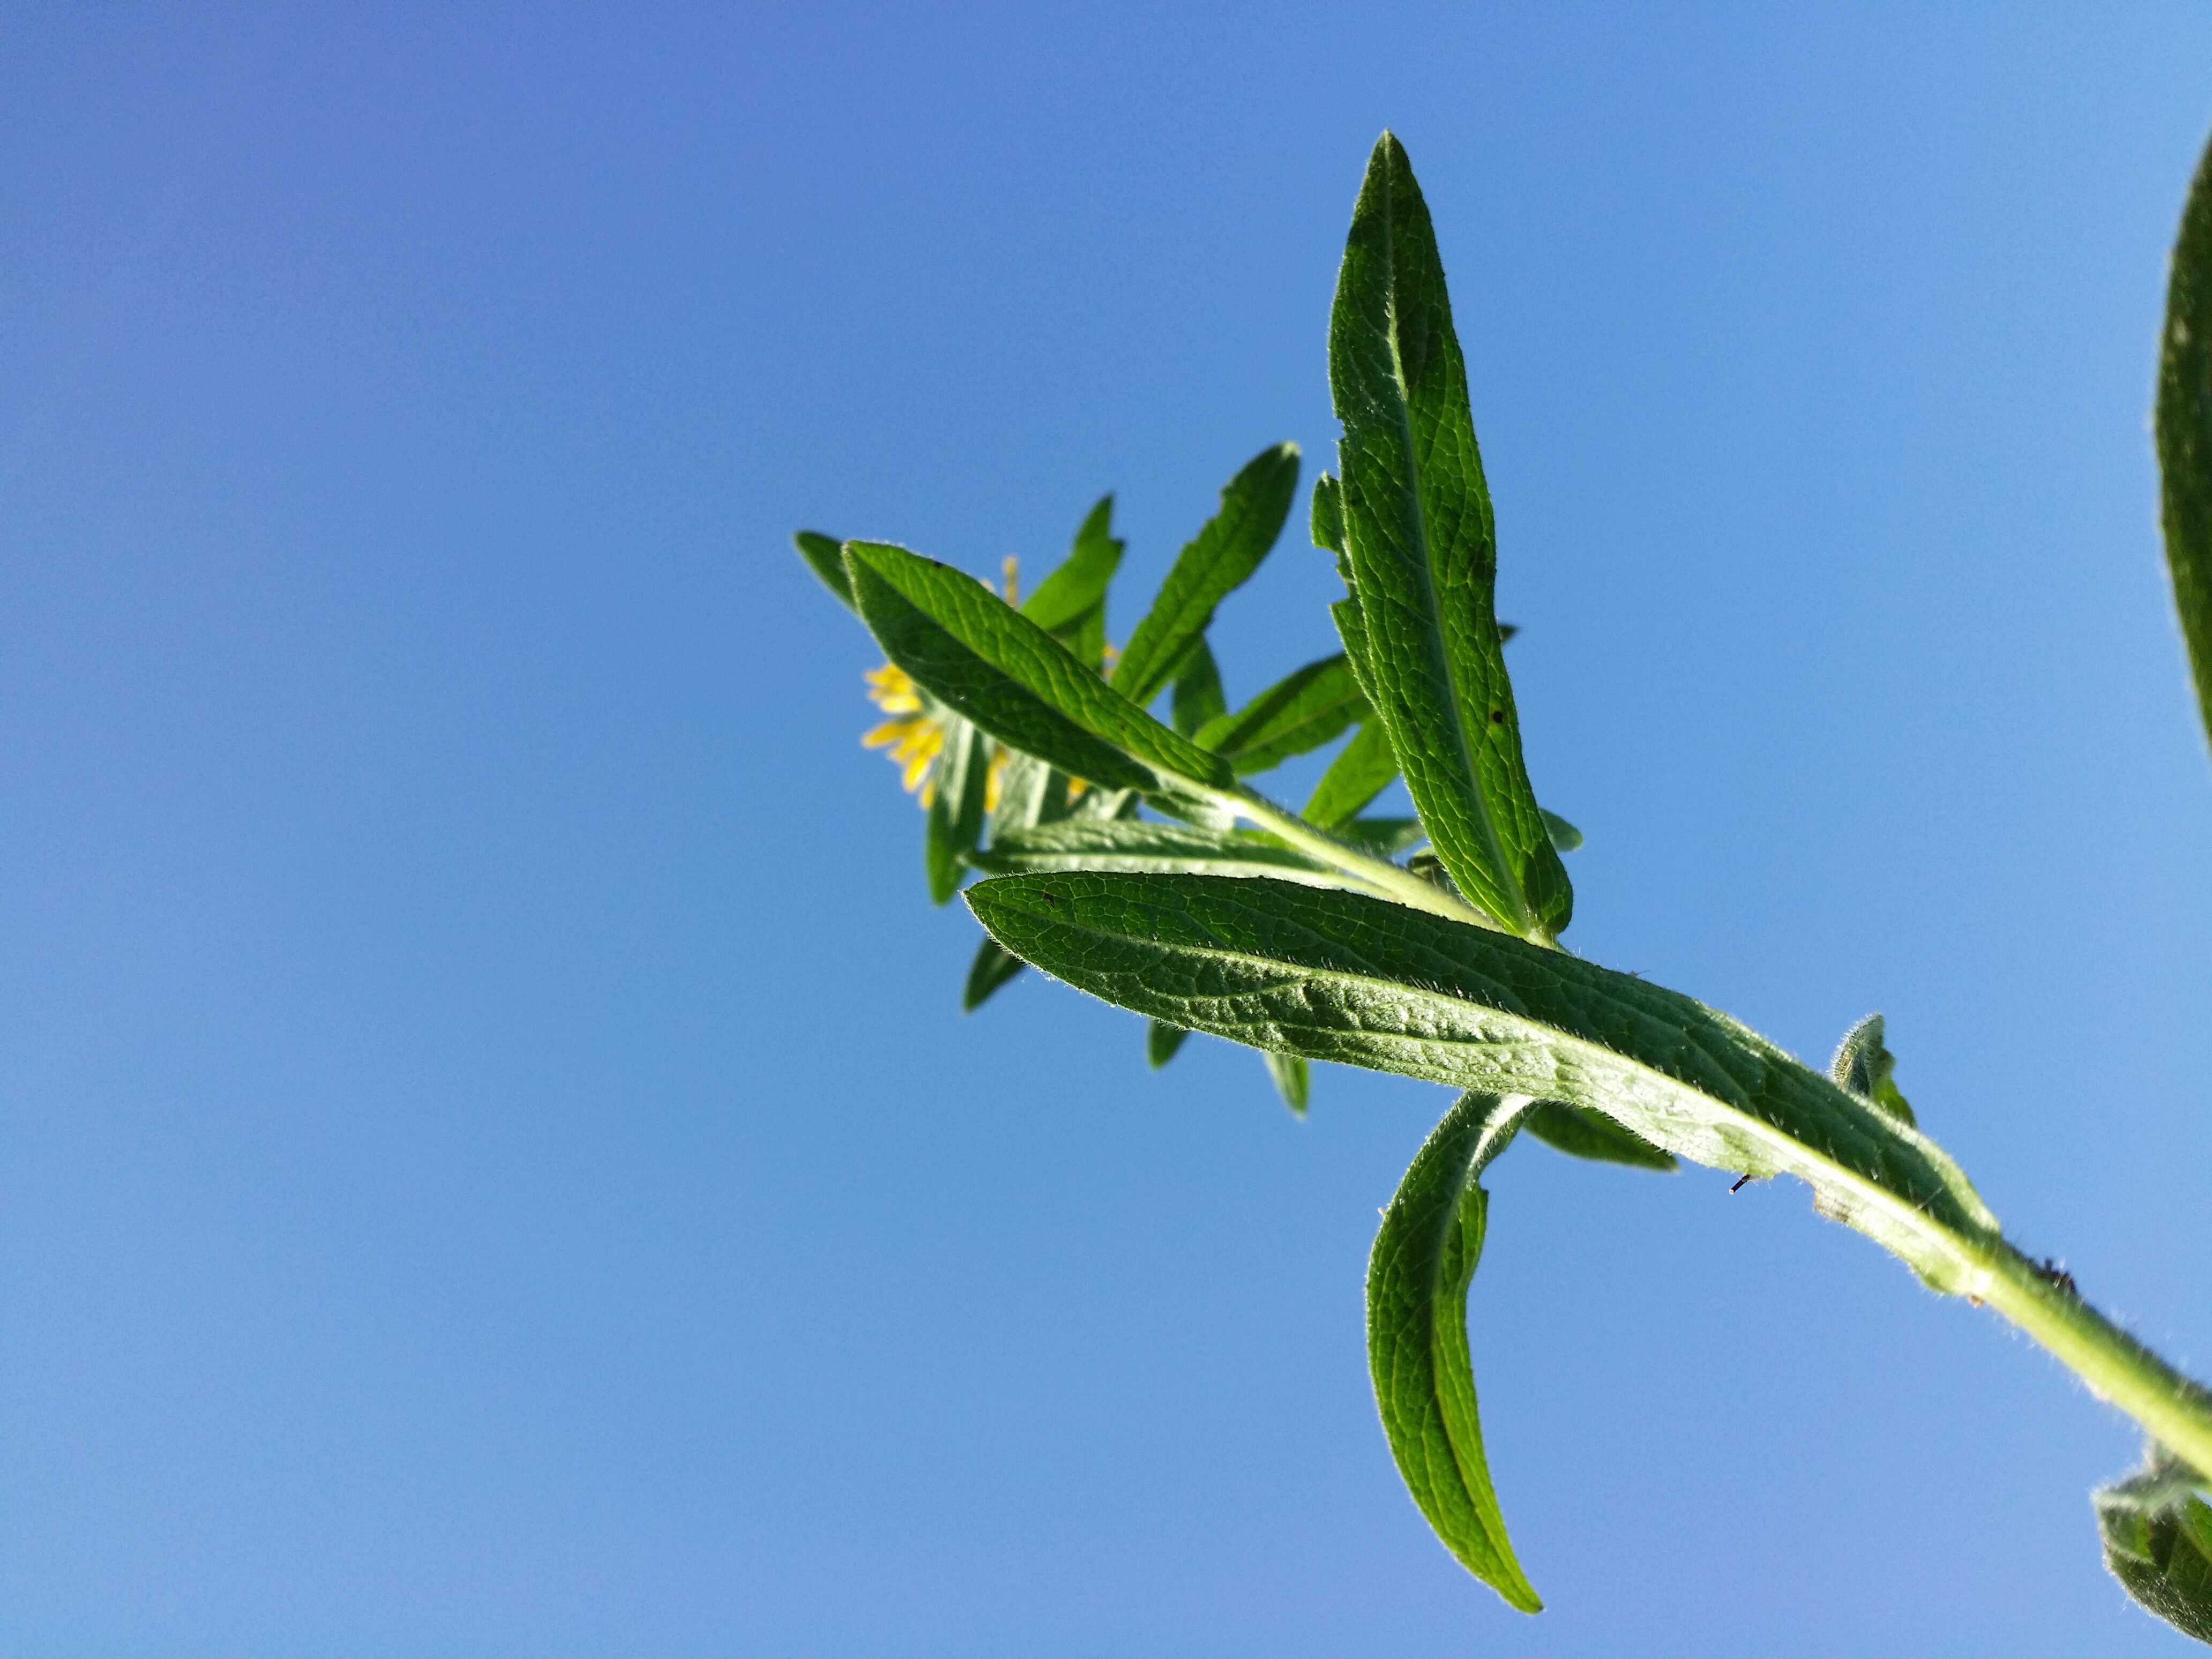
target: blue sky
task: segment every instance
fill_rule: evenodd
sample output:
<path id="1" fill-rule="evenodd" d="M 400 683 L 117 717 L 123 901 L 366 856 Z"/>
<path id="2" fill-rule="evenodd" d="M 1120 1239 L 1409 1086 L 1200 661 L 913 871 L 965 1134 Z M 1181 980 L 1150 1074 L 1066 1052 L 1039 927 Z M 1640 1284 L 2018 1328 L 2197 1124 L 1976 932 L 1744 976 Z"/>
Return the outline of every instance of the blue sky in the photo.
<path id="1" fill-rule="evenodd" d="M 2103 1577 L 2083 1494 L 2133 1460 L 2134 1436 L 2027 1345 L 1808 1212 L 1802 1188 L 1595 1169 L 1528 1145 L 1499 1165 L 1471 1322 L 1494 1472 L 1544 1615 L 1512 1614 L 1443 1556 L 1398 1486 L 1367 1395 L 1358 1297 L 1376 1210 L 1447 1097 L 1413 1083 L 1321 1069 L 1310 1121 L 1292 1122 L 1252 1057 L 1206 1041 L 1149 1075 L 1136 1020 L 1030 977 L 972 1018 L 957 1011 L 974 925 L 924 898 L 917 813 L 858 739 L 872 647 L 787 550 L 796 526 L 890 538 L 979 569 L 1051 561 L 1103 489 L 1130 542 L 1117 633 L 1244 458 L 1286 437 L 1328 465 L 1325 312 L 1365 151 L 1385 125 L 1405 138 L 1439 225 L 1497 507 L 1516 689 L 1539 791 L 1581 827 L 1575 947 L 1726 1007 L 1810 1058 L 1881 1007 L 1906 1091 L 2015 1236 L 2177 1358 L 2212 1367 L 2212 1091 L 2200 1054 L 2212 959 L 2212 780 L 2163 583 L 2146 422 L 2167 241 L 2212 111 L 2212 22 L 2195 6 L 1122 6 L 8 9 L 0 25 L 0 1640 L 41 1654 L 2107 1654 L 2186 1651 Z M 1330 562 L 1294 531 L 1216 629 L 1233 696 L 1329 648 Z"/>

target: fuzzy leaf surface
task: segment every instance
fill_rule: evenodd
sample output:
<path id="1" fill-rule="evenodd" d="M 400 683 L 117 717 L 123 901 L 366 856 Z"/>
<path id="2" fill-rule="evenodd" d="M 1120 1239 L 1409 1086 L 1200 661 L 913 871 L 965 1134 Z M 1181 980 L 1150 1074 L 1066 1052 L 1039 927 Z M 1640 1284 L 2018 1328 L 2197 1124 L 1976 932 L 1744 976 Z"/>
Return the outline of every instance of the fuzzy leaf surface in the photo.
<path id="1" fill-rule="evenodd" d="M 1485 1457 L 1466 1322 L 1468 1291 L 1486 1238 L 1487 1195 L 1477 1182 L 1481 1172 L 1510 1141 L 1527 1102 L 1471 1092 L 1463 1095 L 1416 1155 L 1386 1212 L 1370 1256 L 1367 1283 L 1367 1341 L 1376 1399 L 1394 1457 L 1412 1495 L 1439 1538 L 1464 1566 L 1517 1609 L 1534 1613 L 1543 1606 L 1517 1562 L 1505 1528 Z"/>
<path id="2" fill-rule="evenodd" d="M 980 941 L 963 987 L 963 1011 L 972 1012 L 1026 969 L 1027 963 L 1006 951 L 988 935 Z"/>
<path id="3" fill-rule="evenodd" d="M 1340 449 L 1343 530 L 1358 616 L 1337 615 L 1348 651 L 1363 654 L 1379 712 L 1440 857 L 1461 890 L 1514 932 L 1534 937 L 1556 935 L 1571 916 L 1571 888 L 1547 832 L 1528 781 L 1494 606 L 1496 553 L 1491 502 L 1476 443 L 1465 374 L 1430 217 L 1402 146 L 1387 132 L 1375 147 L 1353 217 L 1330 323 L 1332 400 L 1345 431 Z"/>
<path id="4" fill-rule="evenodd" d="M 1564 954 L 1361 894 L 1269 880 L 1084 872 L 988 879 L 966 890 L 970 908 L 1004 946 L 1053 975 L 1121 1006 L 1253 1046 L 1413 1076 L 1488 1093 L 1560 1101 L 1604 1114 L 1663 1152 L 1754 1176 L 1792 1173 L 1813 1186 L 1820 1209 L 1894 1250 L 1937 1288 L 1958 1290 L 1977 1283 L 1996 1243 L 1995 1219 L 1942 1149 L 1729 1018 L 1680 994 Z"/>
<path id="5" fill-rule="evenodd" d="M 1064 771 L 1110 788 L 1170 788 L 1176 777 L 1220 786 L 1231 781 L 1227 764 L 1163 725 L 1114 690 L 1038 623 L 1006 605 L 994 592 L 960 570 L 889 544 L 851 542 L 845 546 L 846 564 L 863 617 L 887 654 L 922 687 L 1005 744 L 1042 757 Z"/>
<path id="6" fill-rule="evenodd" d="M 1112 675 L 1113 685 L 1139 706 L 1148 705 L 1172 678 L 1192 644 L 1203 636 L 1220 601 L 1254 574 L 1277 541 L 1296 495 L 1301 454 L 1295 443 L 1283 443 L 1263 451 L 1245 465 L 1222 490 L 1219 509 L 1177 556 L 1150 610 L 1135 628 Z"/>
<path id="7" fill-rule="evenodd" d="M 1555 1101 L 1545 1101 L 1533 1105 L 1522 1125 L 1533 1138 L 1574 1157 L 1660 1170 L 1674 1170 L 1678 1160 L 1600 1112 Z"/>
<path id="8" fill-rule="evenodd" d="M 2212 1510 L 2193 1489 L 2197 1478 L 2188 1471 L 2154 1457 L 2150 1468 L 2093 1494 L 2106 1565 L 2132 1599 L 2156 1616 L 2199 1641 L 2212 1645 Z"/>
<path id="9" fill-rule="evenodd" d="M 2172 590 L 2193 673 L 2201 720 L 2212 735 L 2212 148 L 2208 146 L 2191 185 L 2172 259 L 2154 421 L 2162 486 L 2162 523 Z"/>

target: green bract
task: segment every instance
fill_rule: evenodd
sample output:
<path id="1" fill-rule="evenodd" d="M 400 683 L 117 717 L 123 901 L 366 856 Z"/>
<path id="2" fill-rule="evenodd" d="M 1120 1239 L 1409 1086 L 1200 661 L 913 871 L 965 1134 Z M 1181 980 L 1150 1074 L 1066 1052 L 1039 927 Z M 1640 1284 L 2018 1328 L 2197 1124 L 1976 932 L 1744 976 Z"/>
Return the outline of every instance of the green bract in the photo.
<path id="1" fill-rule="evenodd" d="M 1929 1287 L 2000 1311 L 2148 1432 L 2153 1461 L 2095 1500 L 2107 1565 L 2140 1603 L 2187 1632 L 2212 1641 L 2212 1511 L 2199 1496 L 2212 1461 L 2212 1396 L 2094 1311 L 2062 1269 L 2016 1250 L 1957 1164 L 1917 1126 L 1877 1014 L 1850 1028 L 1826 1071 L 1806 1065 L 1720 1011 L 1560 949 L 1573 898 L 1559 855 L 1583 841 L 1531 788 L 1493 597 L 1498 550 L 1462 363 L 1431 225 L 1404 149 L 1387 133 L 1375 148 L 1356 206 L 1328 334 L 1340 473 L 1316 480 L 1308 523 L 1347 588 L 1331 612 L 1343 650 L 1298 667 L 1232 712 L 1206 633 L 1218 606 L 1256 571 L 1279 538 L 1297 490 L 1298 449 L 1273 445 L 1237 471 L 1115 659 L 1107 639 L 1107 598 L 1122 555 L 1107 496 L 1086 517 L 1067 560 L 1018 608 L 974 576 L 895 546 L 799 532 L 797 548 L 822 580 L 866 623 L 892 665 L 876 678 L 913 786 L 927 758 L 926 860 L 933 897 L 959 889 L 985 929 L 963 997 L 973 1010 L 1029 964 L 1148 1019 L 1146 1057 L 1161 1066 L 1197 1031 L 1259 1049 L 1282 1098 L 1303 1115 L 1316 1059 L 1398 1073 L 1461 1091 L 1386 1209 L 1368 1272 L 1368 1349 L 1385 1437 L 1415 1502 L 1454 1556 L 1517 1609 L 1541 1607 L 1509 1540 L 1484 1455 L 1465 1306 L 1489 1218 L 1482 1175 L 1521 1133 L 1578 1157 L 1664 1171 L 1683 1158 L 1751 1177 L 1797 1176 L 1819 1209 L 1895 1252 Z M 2173 275 L 2157 416 L 2170 562 L 2209 722 L 2212 720 L 2212 189 L 2210 161 L 2192 190 Z M 1243 781 L 1341 738 L 1301 815 Z M 1418 817 L 1364 816 L 1402 777 Z"/>

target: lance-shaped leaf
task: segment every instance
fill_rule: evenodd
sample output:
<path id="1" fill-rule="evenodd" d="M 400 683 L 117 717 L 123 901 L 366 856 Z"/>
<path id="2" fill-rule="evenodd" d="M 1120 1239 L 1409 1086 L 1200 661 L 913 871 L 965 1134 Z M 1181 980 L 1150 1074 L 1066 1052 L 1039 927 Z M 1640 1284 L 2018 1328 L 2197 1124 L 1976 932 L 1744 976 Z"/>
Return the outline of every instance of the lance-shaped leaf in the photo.
<path id="1" fill-rule="evenodd" d="M 2172 255 L 2156 406 L 2155 428 L 2162 483 L 2162 524 L 2175 600 L 2194 676 L 2201 719 L 2212 734 L 2212 147 L 2208 147 L 2192 183 Z"/>
<path id="2" fill-rule="evenodd" d="M 1572 893 L 1530 790 L 1493 603 L 1496 555 L 1491 504 L 1475 441 L 1464 370 L 1430 218 L 1402 147 L 1387 132 L 1376 146 L 1356 208 L 1331 319 L 1330 371 L 1333 401 L 1345 432 L 1340 447 L 1342 523 L 1367 666 L 1379 711 L 1437 850 L 1460 890 L 1514 932 L 1548 940 L 1568 923 Z"/>
<path id="3" fill-rule="evenodd" d="M 1222 491 L 1220 508 L 1178 556 L 1151 609 L 1135 628 L 1111 676 L 1115 687 L 1140 706 L 1148 705 L 1174 675 L 1193 643 L 1203 636 L 1220 601 L 1253 574 L 1278 539 L 1296 493 L 1300 457 L 1297 445 L 1286 442 L 1263 451 L 1243 468 Z"/>
<path id="4" fill-rule="evenodd" d="M 887 655 L 926 690 L 1001 742 L 1047 760 L 1063 771 L 1105 787 L 1170 791 L 1180 779 L 1221 787 L 1232 781 L 1227 764 L 1161 724 L 1105 684 L 1050 634 L 966 573 L 888 544 L 850 541 L 845 547 L 846 563 L 861 615 Z"/>
<path id="5" fill-rule="evenodd" d="M 1225 713 L 1227 707 L 1218 665 L 1206 641 L 1202 636 L 1191 647 L 1176 673 L 1171 691 L 1171 723 L 1175 730 L 1186 736 L 1193 736 L 1205 725 Z"/>
<path id="6" fill-rule="evenodd" d="M 1018 976 L 1028 965 L 1008 952 L 987 935 L 980 943 L 963 987 L 963 1012 L 974 1012 L 1005 985 Z"/>
<path id="7" fill-rule="evenodd" d="M 969 857 L 981 838 L 992 744 L 969 720 L 946 711 L 941 717 L 945 738 L 932 769 L 930 800 L 926 820 L 926 862 L 933 902 L 945 903 L 957 890 Z"/>
<path id="8" fill-rule="evenodd" d="M 970 855 L 976 866 L 996 874 L 1084 870 L 1275 877 L 1342 884 L 1342 877 L 1322 864 L 1265 833 L 1131 819 L 1073 817 L 996 839 L 988 850 Z"/>
<path id="9" fill-rule="evenodd" d="M 2194 1489 L 2203 1482 L 2197 1474 L 2155 1451 L 2147 1467 L 2127 1479 L 2096 1492 L 2093 1496 L 2106 1566 L 2135 1601 L 2155 1615 L 2201 1642 L 2212 1644 L 2212 1510 Z"/>
<path id="10" fill-rule="evenodd" d="M 966 890 L 969 907 L 1001 945 L 1048 972 L 1120 1006 L 1253 1046 L 1415 1076 L 1490 1093 L 1560 1101 L 1601 1112 L 1665 1152 L 1741 1174 L 1795 1174 L 1812 1185 L 1820 1208 L 1901 1255 L 1933 1286 L 1955 1291 L 1984 1289 L 1999 1253 L 1993 1218 L 1948 1157 L 1924 1138 L 1726 1016 L 1671 990 L 1496 933 L 1354 893 L 1273 880 L 1085 873 L 988 879 Z"/>
<path id="11" fill-rule="evenodd" d="M 1323 828 L 1334 828 L 1349 820 L 1368 805 L 1398 775 L 1398 764 L 1387 732 L 1378 720 L 1370 718 L 1325 771 L 1302 814 L 1308 821 Z"/>
<path id="12" fill-rule="evenodd" d="M 1270 1077 L 1282 1099 L 1295 1115 L 1302 1118 L 1306 1115 L 1310 1099 L 1310 1066 L 1303 1056 L 1269 1052 L 1262 1054 Z"/>
<path id="13" fill-rule="evenodd" d="M 1154 1019 L 1147 1024 L 1147 1062 L 1152 1068 L 1158 1069 L 1165 1066 L 1173 1059 L 1190 1034 L 1186 1030 Z"/>
<path id="14" fill-rule="evenodd" d="M 1078 658 L 1096 671 L 1103 663 L 1106 634 L 1106 604 L 1109 586 L 1121 561 L 1126 544 L 1110 533 L 1113 497 L 1109 493 L 1096 504 L 1078 530 L 1069 556 L 1055 568 L 1022 605 L 1023 613 L 1064 642 Z"/>
<path id="15" fill-rule="evenodd" d="M 793 545 L 826 588 L 848 609 L 857 609 L 842 562 L 841 541 L 818 532 L 801 530 L 793 533 Z"/>
<path id="16" fill-rule="evenodd" d="M 1461 1563 L 1515 1607 L 1533 1614 L 1543 1606 L 1518 1564 L 1506 1533 L 1485 1457 L 1466 1325 L 1467 1293 L 1481 1253 L 1486 1223 L 1486 1194 L 1477 1181 L 1481 1172 L 1510 1143 L 1528 1102 L 1472 1092 L 1463 1095 L 1417 1154 L 1385 1214 L 1370 1256 L 1367 1283 L 1367 1340 L 1376 1397 L 1391 1450 L 1407 1487 L 1434 1530 Z"/>
<path id="17" fill-rule="evenodd" d="M 1583 836 L 1577 828 L 1570 822 L 1548 810 L 1540 808 L 1540 813 L 1553 845 L 1557 851 L 1565 854 L 1577 850 L 1583 845 Z"/>
<path id="18" fill-rule="evenodd" d="M 1222 715 L 1195 734 L 1197 743 L 1227 759 L 1239 775 L 1252 775 L 1328 743 L 1370 709 L 1343 653 L 1304 665 L 1235 713 Z"/>

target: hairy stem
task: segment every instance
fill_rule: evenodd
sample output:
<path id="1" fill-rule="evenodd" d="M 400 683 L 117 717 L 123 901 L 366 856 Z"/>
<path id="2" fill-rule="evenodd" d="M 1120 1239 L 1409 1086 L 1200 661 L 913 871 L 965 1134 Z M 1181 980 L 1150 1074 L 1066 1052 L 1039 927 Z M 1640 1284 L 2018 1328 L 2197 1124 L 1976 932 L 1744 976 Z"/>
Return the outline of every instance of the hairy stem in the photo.
<path id="1" fill-rule="evenodd" d="M 2181 1373 L 2079 1297 L 2068 1281 L 2057 1280 L 2001 1239 L 1986 1263 L 1990 1273 L 1980 1297 L 2029 1335 L 2076 1375 L 2092 1394 L 2130 1416 L 2154 1438 L 2201 1474 L 2212 1472 L 2212 1390 Z"/>

